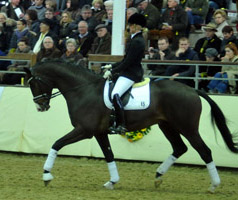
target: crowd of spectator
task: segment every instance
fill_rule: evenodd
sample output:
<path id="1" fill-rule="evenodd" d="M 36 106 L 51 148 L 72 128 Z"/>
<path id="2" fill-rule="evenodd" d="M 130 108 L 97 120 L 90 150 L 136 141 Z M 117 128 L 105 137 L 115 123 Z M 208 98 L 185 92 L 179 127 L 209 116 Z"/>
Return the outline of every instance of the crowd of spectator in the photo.
<path id="1" fill-rule="evenodd" d="M 37 62 L 47 58 L 61 58 L 79 63 L 86 67 L 88 54 L 111 54 L 112 29 L 113 17 L 113 0 L 12 0 L 10 1 L 0 1 L 5 3 L 1 5 L 0 16 L 0 55 L 6 55 L 9 53 L 23 53 L 34 52 L 37 56 Z M 182 60 L 225 61 L 236 62 L 233 58 L 229 58 L 228 53 L 229 45 L 234 44 L 230 50 L 236 55 L 236 50 L 238 43 L 235 33 L 235 28 L 229 24 L 226 10 L 227 10 L 230 1 L 226 0 L 166 0 L 162 1 L 150 0 L 127 0 L 126 21 L 133 13 L 138 13 L 142 14 L 146 17 L 147 23 L 143 35 L 147 41 L 149 33 L 155 30 L 159 38 L 158 43 L 154 46 L 147 46 L 147 54 L 149 54 L 149 59 L 168 60 Z M 190 85 L 189 81 L 178 79 L 174 77 L 183 76 L 194 76 L 195 66 L 180 66 L 176 67 L 172 66 L 148 65 L 152 75 L 161 75 L 172 76 L 171 80 L 175 79 Z M 205 76 L 214 76 L 218 73 L 229 74 L 231 70 L 218 67 L 211 71 L 210 67 L 202 67 L 199 72 Z M 198 38 L 194 47 L 190 47 L 189 35 L 198 29 L 204 30 L 204 37 Z M 7 67 L 2 63 L 0 69 L 5 70 L 20 71 L 27 63 L 17 62 L 13 62 Z M 19 82 L 19 78 L 13 78 L 9 75 L 1 75 L 1 82 L 16 84 Z M 208 88 L 209 81 L 203 81 L 202 87 L 207 91 L 218 92 L 223 92 L 214 88 Z M 238 69 L 232 68 L 233 77 L 238 73 Z M 130 35 L 126 32 L 126 41 L 130 40 Z M 229 89 L 229 84 L 227 81 L 227 86 L 226 93 Z"/>

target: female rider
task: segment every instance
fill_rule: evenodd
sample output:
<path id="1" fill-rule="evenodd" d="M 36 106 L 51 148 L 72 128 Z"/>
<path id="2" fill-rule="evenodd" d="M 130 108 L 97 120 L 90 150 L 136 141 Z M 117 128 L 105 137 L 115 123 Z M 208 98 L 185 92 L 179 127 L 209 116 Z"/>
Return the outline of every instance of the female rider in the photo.
<path id="1" fill-rule="evenodd" d="M 122 61 L 116 63 L 111 65 L 109 65 L 103 67 L 109 70 L 105 72 L 103 77 L 106 79 L 112 76 L 118 76 L 116 83 L 111 95 L 112 98 L 116 116 L 116 126 L 112 126 L 109 130 L 114 134 L 116 133 L 121 134 L 125 134 L 126 130 L 125 125 L 124 109 L 120 98 L 133 84 L 142 80 L 143 76 L 143 69 L 141 63 L 143 56 L 144 58 L 145 46 L 145 41 L 142 35 L 142 29 L 146 24 L 146 20 L 143 14 L 134 13 L 128 20 L 129 28 L 131 36 L 131 39 L 126 46 L 126 53 Z"/>

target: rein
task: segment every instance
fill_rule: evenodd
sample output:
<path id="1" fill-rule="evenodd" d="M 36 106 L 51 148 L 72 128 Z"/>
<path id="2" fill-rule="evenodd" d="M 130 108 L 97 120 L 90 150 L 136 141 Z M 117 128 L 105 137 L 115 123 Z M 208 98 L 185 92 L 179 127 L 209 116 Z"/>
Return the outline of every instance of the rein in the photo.
<path id="1" fill-rule="evenodd" d="M 87 84 L 87 85 L 91 83 L 91 84 L 95 82 L 96 81 L 91 81 L 90 83 L 86 83 L 82 84 L 79 85 L 69 89 L 69 90 L 62 92 L 58 91 L 54 93 L 50 94 L 52 95 L 50 96 L 45 93 L 44 93 L 40 95 L 35 97 L 34 99 L 36 100 L 42 98 L 48 98 L 49 100 L 56 97 L 60 95 L 63 95 L 69 92 L 77 89 L 81 87 L 82 87 Z M 51 87 L 50 83 L 46 80 L 44 80 L 40 77 L 36 76 L 32 76 L 32 77 L 28 79 L 27 83 L 30 84 L 31 81 L 34 80 L 34 79 L 39 81 Z"/>

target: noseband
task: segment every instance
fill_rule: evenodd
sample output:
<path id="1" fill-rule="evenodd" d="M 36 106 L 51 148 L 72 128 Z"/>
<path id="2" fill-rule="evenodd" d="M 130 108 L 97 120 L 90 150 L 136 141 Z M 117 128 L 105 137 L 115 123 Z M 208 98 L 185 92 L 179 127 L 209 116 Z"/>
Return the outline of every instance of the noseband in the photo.
<path id="1" fill-rule="evenodd" d="M 31 82 L 34 81 L 35 81 L 40 89 L 41 93 L 40 95 L 34 97 L 33 100 L 35 103 L 40 104 L 39 102 L 42 100 L 44 100 L 44 103 L 40 103 L 44 106 L 46 106 L 47 103 L 50 99 L 55 97 L 61 94 L 59 91 L 54 93 L 50 95 L 46 94 L 48 93 L 43 93 L 43 91 L 40 83 L 44 83 L 42 84 L 49 86 L 47 87 L 52 87 L 49 81 L 40 77 L 36 76 L 32 76 L 32 77 L 28 79 L 27 83 L 30 85 Z"/>

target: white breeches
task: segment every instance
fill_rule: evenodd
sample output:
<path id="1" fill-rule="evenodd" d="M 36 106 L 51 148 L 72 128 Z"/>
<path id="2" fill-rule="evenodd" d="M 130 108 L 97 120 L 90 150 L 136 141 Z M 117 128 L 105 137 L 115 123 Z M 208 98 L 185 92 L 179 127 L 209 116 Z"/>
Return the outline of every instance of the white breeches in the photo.
<path id="1" fill-rule="evenodd" d="M 113 100 L 113 96 L 116 94 L 119 94 L 120 98 L 134 83 L 135 82 L 125 77 L 121 76 L 117 79 L 117 80 L 112 92 L 111 97 Z"/>

